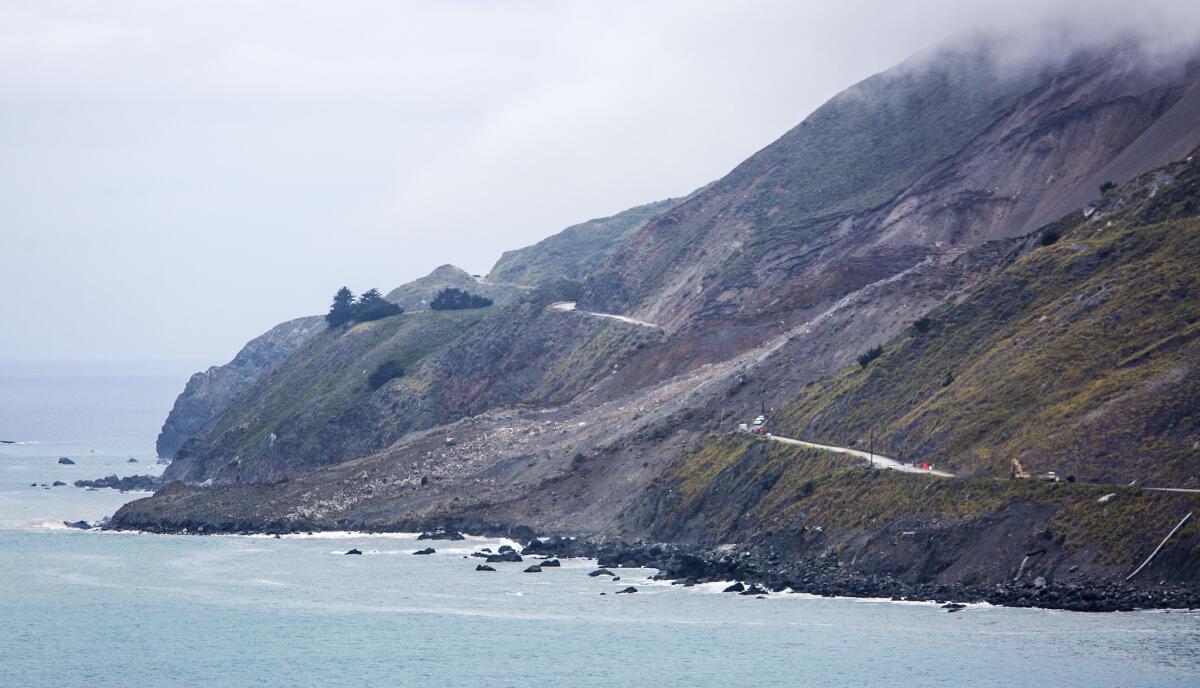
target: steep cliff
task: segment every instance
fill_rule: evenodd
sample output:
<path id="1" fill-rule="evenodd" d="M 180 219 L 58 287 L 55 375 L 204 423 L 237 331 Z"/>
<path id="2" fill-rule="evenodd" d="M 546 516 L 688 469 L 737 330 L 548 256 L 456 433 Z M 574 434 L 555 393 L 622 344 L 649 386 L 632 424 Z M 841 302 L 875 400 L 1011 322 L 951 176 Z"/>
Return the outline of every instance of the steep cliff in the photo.
<path id="1" fill-rule="evenodd" d="M 193 375 L 171 409 L 156 442 L 157 455 L 162 458 L 173 458 L 182 444 L 209 421 L 240 393 L 294 351 L 326 327 L 321 316 L 311 316 L 281 323 L 262 335 L 248 342 L 230 362 Z"/>

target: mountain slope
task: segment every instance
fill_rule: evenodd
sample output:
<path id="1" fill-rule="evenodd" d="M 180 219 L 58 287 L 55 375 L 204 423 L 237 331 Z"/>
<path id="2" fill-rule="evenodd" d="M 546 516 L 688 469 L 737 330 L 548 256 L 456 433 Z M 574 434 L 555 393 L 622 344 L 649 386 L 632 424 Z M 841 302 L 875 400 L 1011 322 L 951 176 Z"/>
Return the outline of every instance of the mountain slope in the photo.
<path id="1" fill-rule="evenodd" d="M 648 221 L 678 205 L 684 199 L 668 199 L 638 206 L 609 217 L 591 220 L 567 228 L 531 246 L 505 252 L 492 268 L 487 277 L 488 282 L 533 285 L 545 283 L 555 279 L 581 280 L 611 255 L 628 235 L 645 225 Z"/>
<path id="2" fill-rule="evenodd" d="M 462 311 L 420 311 L 326 331 L 310 340 L 233 400 L 183 445 L 163 475 L 169 480 L 203 481 L 268 480 L 292 474 L 302 469 L 347 458 L 377 449 L 381 440 L 375 430 L 385 409 L 379 407 L 380 392 L 369 385 L 369 376 L 385 362 L 396 362 L 409 376 L 425 358 L 459 336 L 483 316 L 483 309 Z"/>
<path id="3" fill-rule="evenodd" d="M 164 423 L 156 442 L 157 457 L 173 458 L 183 443 L 217 414 L 234 398 L 304 343 L 324 330 L 325 324 L 322 316 L 311 316 L 282 323 L 247 343 L 229 363 L 194 374 L 176 400 Z"/>
<path id="4" fill-rule="evenodd" d="M 511 284 L 499 284 L 478 280 L 465 271 L 452 265 L 442 265 L 427 275 L 395 288 L 386 295 L 387 300 L 397 304 L 409 311 L 428 310 L 429 304 L 442 289 L 455 288 L 492 299 L 497 302 L 502 302 L 528 290 Z"/>
<path id="5" fill-rule="evenodd" d="M 1059 65 L 1006 72 L 985 51 L 934 51 L 854 86 L 814 112 L 805 121 L 714 184 L 639 230 L 586 283 L 580 305 L 592 310 L 621 313 L 656 322 L 682 334 L 724 326 L 750 329 L 825 306 L 860 286 L 918 263 L 928 248 L 940 242 L 969 243 L 1022 235 L 1080 205 L 1097 188 L 1096 175 L 1112 173 L 1112 182 L 1170 162 L 1200 143 L 1196 67 L 1169 70 L 1144 67 L 1134 48 L 1079 54 Z"/>
<path id="6" fill-rule="evenodd" d="M 1030 470 L 1053 470 L 1091 481 L 1200 487 L 1200 217 L 1200 164 L 1182 163 L 1105 194 L 1086 214 L 1076 213 L 1045 230 L 1047 247 L 1038 242 L 1002 273 L 973 290 L 964 299 L 935 310 L 864 369 L 854 366 L 808 390 L 784 415 L 779 432 L 839 445 L 863 444 L 873 429 L 879 452 L 997 476 L 1008 474 L 1010 459 L 1017 458 Z"/>

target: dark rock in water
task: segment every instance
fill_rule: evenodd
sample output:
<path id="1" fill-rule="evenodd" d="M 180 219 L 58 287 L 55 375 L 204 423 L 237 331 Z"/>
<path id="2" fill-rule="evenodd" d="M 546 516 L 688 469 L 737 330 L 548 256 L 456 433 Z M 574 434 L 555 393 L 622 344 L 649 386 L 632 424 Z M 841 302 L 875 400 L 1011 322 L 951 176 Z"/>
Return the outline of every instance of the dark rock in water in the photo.
<path id="1" fill-rule="evenodd" d="M 91 529 L 91 524 L 85 521 L 79 520 L 81 521 L 71 522 L 63 521 L 64 525 L 69 528 L 80 529 Z"/>
<path id="2" fill-rule="evenodd" d="M 30 487 L 34 487 L 36 488 L 38 486 L 37 483 L 32 483 L 31 482 Z"/>
<path id="3" fill-rule="evenodd" d="M 528 567 L 524 570 L 524 573 L 538 573 L 542 572 L 541 566 L 535 564 Z"/>
<path id="4" fill-rule="evenodd" d="M 491 556 L 493 556 L 490 552 L 481 551 L 477 552 L 474 552 L 470 554 L 471 557 L 484 558 Z"/>
<path id="5" fill-rule="evenodd" d="M 601 568 L 593 571 L 588 574 L 591 577 L 596 577 L 605 575 L 610 576 L 614 575 L 611 571 L 606 568 Z"/>
<path id="6" fill-rule="evenodd" d="M 948 611 L 946 612 L 952 613 L 960 611 L 966 608 L 966 604 L 956 603 L 948 603 L 941 606 Z"/>
<path id="7" fill-rule="evenodd" d="M 454 541 L 463 540 L 465 536 L 462 532 L 453 529 L 439 528 L 432 531 L 423 532 L 419 535 L 418 540 L 443 540 Z"/>
<path id="8" fill-rule="evenodd" d="M 413 552 L 414 555 L 430 555 L 434 554 L 436 550 L 433 548 L 427 548 Z"/>
<path id="9" fill-rule="evenodd" d="M 66 484 L 65 482 L 61 481 L 54 481 L 51 485 L 55 487 L 61 486 L 65 486 Z"/>
<path id="10" fill-rule="evenodd" d="M 522 557 L 510 548 L 508 551 L 498 554 L 488 555 L 485 560 L 487 563 L 513 563 L 523 561 Z"/>
<path id="11" fill-rule="evenodd" d="M 492 552 L 491 548 L 485 547 L 481 548 L 480 548 L 479 552 L 491 554 Z"/>
<path id="12" fill-rule="evenodd" d="M 74 461 L 67 457 L 60 457 L 58 460 L 58 464 L 69 465 L 75 465 Z"/>
<path id="13" fill-rule="evenodd" d="M 544 560 L 540 562 L 540 566 L 545 567 L 561 567 L 561 562 L 557 559 L 550 558 Z"/>
<path id="14" fill-rule="evenodd" d="M 161 477 L 145 475 L 136 475 L 119 478 L 114 474 L 95 480 L 78 480 L 73 483 L 77 487 L 102 488 L 110 488 L 122 491 L 155 491 L 163 487 L 163 481 Z"/>
<path id="15" fill-rule="evenodd" d="M 503 554 L 507 552 L 515 552 L 514 548 L 508 545 L 501 545 L 498 549 L 498 553 Z"/>
<path id="16" fill-rule="evenodd" d="M 274 534 L 273 537 L 275 539 L 281 539 L 281 535 L 277 533 L 278 534 Z"/>
<path id="17" fill-rule="evenodd" d="M 497 570 L 492 567 L 485 564 L 480 564 L 474 569 L 477 571 L 489 571 L 493 572 Z"/>
<path id="18" fill-rule="evenodd" d="M 745 586 L 740 582 L 735 582 L 724 589 L 723 592 L 728 593 L 740 593 L 745 590 Z"/>
<path id="19" fill-rule="evenodd" d="M 135 458 L 131 457 L 127 459 L 126 463 L 139 463 L 139 461 Z"/>
<path id="20" fill-rule="evenodd" d="M 619 576 L 613 576 L 612 581 L 617 581 L 621 580 L 621 577 Z"/>
<path id="21" fill-rule="evenodd" d="M 743 595 L 766 595 L 767 591 L 763 589 L 756 585 L 751 585 L 743 591 L 738 594 Z"/>
<path id="22" fill-rule="evenodd" d="M 0 440 L 0 444 L 14 444 L 17 442 L 10 440 Z"/>
<path id="23" fill-rule="evenodd" d="M 630 586 L 616 592 L 616 594 L 630 594 L 638 592 L 637 588 L 633 587 L 634 586 Z"/>
<path id="24" fill-rule="evenodd" d="M 352 549 L 344 553 L 346 555 L 362 555 L 362 552 L 356 548 L 352 548 Z"/>

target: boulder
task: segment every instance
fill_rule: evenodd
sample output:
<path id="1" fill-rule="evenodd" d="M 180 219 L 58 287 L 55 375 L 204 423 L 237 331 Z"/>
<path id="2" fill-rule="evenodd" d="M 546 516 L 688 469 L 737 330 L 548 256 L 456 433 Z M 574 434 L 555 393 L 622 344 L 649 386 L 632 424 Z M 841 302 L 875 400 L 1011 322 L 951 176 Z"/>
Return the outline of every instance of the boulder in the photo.
<path id="1" fill-rule="evenodd" d="M 542 572 L 541 566 L 535 564 L 528 567 L 524 570 L 524 573 L 538 573 Z"/>
<path id="2" fill-rule="evenodd" d="M 499 554 L 488 555 L 484 560 L 488 563 L 514 563 L 523 561 L 522 557 L 510 548 L 509 551 Z"/>
<path id="3" fill-rule="evenodd" d="M 639 592 L 634 586 L 629 586 L 620 590 L 615 594 L 630 594 Z"/>
<path id="4" fill-rule="evenodd" d="M 478 564 L 475 569 L 477 571 L 489 571 L 493 572 L 497 570 L 493 567 L 489 566 L 485 564 Z"/>
<path id="5" fill-rule="evenodd" d="M 767 591 L 759 586 L 753 584 L 738 594 L 742 595 L 766 595 Z"/>
<path id="6" fill-rule="evenodd" d="M 61 481 L 55 481 L 51 484 L 56 487 L 61 486 L 65 486 L 66 484 L 65 482 Z"/>
<path id="7" fill-rule="evenodd" d="M 69 528 L 80 529 L 89 529 L 92 527 L 90 523 L 80 520 L 81 521 L 71 522 L 63 521 L 64 525 Z"/>
<path id="8" fill-rule="evenodd" d="M 561 567 L 561 562 L 557 559 L 549 558 L 540 562 L 540 566 L 545 567 Z"/>
<path id="9" fill-rule="evenodd" d="M 966 608 L 966 604 L 956 603 L 948 603 L 941 606 L 945 609 L 950 613 L 954 613 Z"/>
<path id="10" fill-rule="evenodd" d="M 604 575 L 611 576 L 615 575 L 608 569 L 606 568 L 600 568 L 593 571 L 588 574 L 591 577 L 606 576 Z"/>
<path id="11" fill-rule="evenodd" d="M 413 555 L 432 555 L 437 551 L 433 548 L 427 548 L 413 552 Z"/>
<path id="12" fill-rule="evenodd" d="M 344 553 L 346 555 L 362 555 L 362 552 L 356 548 L 352 548 L 352 549 Z"/>
<path id="13" fill-rule="evenodd" d="M 75 465 L 74 461 L 67 457 L 60 457 L 58 460 L 58 464 L 67 465 Z"/>
<path id="14" fill-rule="evenodd" d="M 724 589 L 723 592 L 728 593 L 740 593 L 745 590 L 745 586 L 740 582 L 735 582 Z"/>
<path id="15" fill-rule="evenodd" d="M 503 554 L 507 552 L 515 552 L 514 548 L 508 545 L 502 545 L 497 549 L 498 553 Z"/>
<path id="16" fill-rule="evenodd" d="M 126 463 L 138 463 L 139 461 L 135 458 L 131 457 L 127 459 Z"/>
<path id="17" fill-rule="evenodd" d="M 423 532 L 419 535 L 418 540 L 437 540 L 456 541 L 463 540 L 465 537 L 463 533 L 454 529 L 444 528 L 437 529 Z"/>

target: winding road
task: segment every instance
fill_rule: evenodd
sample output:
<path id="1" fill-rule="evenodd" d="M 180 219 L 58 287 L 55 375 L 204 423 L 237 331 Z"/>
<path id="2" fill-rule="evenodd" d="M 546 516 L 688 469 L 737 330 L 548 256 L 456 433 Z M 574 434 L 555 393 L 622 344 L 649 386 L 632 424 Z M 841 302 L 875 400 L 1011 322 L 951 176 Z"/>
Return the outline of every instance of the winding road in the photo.
<path id="1" fill-rule="evenodd" d="M 767 433 L 763 436 L 769 440 L 787 444 L 806 447 L 847 454 L 872 461 L 873 468 L 888 469 L 906 473 L 926 474 L 949 478 L 954 477 L 954 474 L 944 471 L 922 468 L 905 464 L 888 457 L 843 447 L 837 447 L 808 442 Z"/>
<path id="2" fill-rule="evenodd" d="M 559 312 L 579 312 L 596 317 L 616 320 L 635 325 L 657 329 L 664 329 L 659 325 L 622 315 L 585 311 L 577 311 L 576 306 L 576 302 L 556 302 L 551 304 L 548 309 Z"/>

